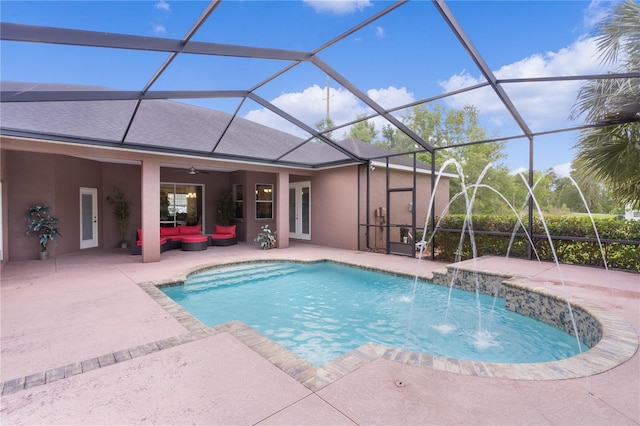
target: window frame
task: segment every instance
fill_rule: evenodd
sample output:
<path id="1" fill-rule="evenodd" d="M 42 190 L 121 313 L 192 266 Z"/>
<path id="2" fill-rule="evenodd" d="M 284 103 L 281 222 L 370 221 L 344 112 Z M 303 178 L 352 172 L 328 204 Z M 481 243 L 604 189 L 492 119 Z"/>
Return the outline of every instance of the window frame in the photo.
<path id="1" fill-rule="evenodd" d="M 255 183 L 255 220 L 259 221 L 272 220 L 274 219 L 274 185 L 267 183 Z M 260 204 L 266 204 L 270 205 L 270 217 L 260 217 L 259 214 L 262 210 Z M 270 194 L 270 199 L 267 200 L 259 199 L 260 189 L 259 187 L 267 187 L 268 191 L 265 190 L 264 193 Z"/>
<path id="2" fill-rule="evenodd" d="M 234 211 L 234 217 L 237 222 L 242 222 L 244 218 L 244 184 L 234 184 L 232 187 L 232 191 Z M 237 197 L 239 193 L 240 197 Z M 240 188 L 240 191 L 237 189 Z"/>

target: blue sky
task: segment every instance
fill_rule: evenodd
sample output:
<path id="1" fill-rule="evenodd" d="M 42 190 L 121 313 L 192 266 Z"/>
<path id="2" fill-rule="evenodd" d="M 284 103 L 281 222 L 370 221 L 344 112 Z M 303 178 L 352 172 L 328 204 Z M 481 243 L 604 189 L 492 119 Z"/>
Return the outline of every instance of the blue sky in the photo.
<path id="1" fill-rule="evenodd" d="M 383 106 L 390 107 L 433 96 L 483 81 L 480 72 L 452 34 L 431 2 L 413 0 L 320 53 L 320 58 Z M 450 1 L 448 5 L 496 76 L 502 78 L 595 74 L 607 71 L 595 56 L 595 44 L 589 34 L 611 3 L 599 1 Z M 392 3 L 365 0 L 343 1 L 232 1 L 222 3 L 195 36 L 194 40 L 305 51 L 312 51 Z M 1 21 L 28 24 L 181 39 L 208 3 L 200 1 L 3 1 L 0 5 Z M 136 91 L 143 87 L 167 56 L 161 53 L 139 52 L 2 42 L 1 69 L 3 80 L 86 84 Z M 151 90 L 248 89 L 287 66 L 284 61 L 179 55 Z M 255 92 L 312 127 L 326 115 L 326 75 L 311 64 L 301 64 Z M 508 85 L 505 89 L 531 128 L 540 131 L 580 124 L 567 120 L 580 82 Z M 509 136 L 520 132 L 491 90 L 479 90 L 447 99 L 444 104 L 450 108 L 460 108 L 469 103 L 479 108 L 481 121 L 490 134 Z M 537 138 L 533 164 L 536 169 L 563 168 L 573 159 L 574 132 Z M 329 102 L 331 119 L 337 123 L 345 123 L 369 111 L 366 106 L 335 81 L 330 81 Z M 245 102 L 240 111 L 241 116 L 300 135 L 306 136 L 254 102 Z M 508 143 L 506 164 L 512 171 L 528 165 L 528 141 L 521 139 Z M 198 105 L 232 112 L 239 106 L 239 99 L 197 100 Z"/>

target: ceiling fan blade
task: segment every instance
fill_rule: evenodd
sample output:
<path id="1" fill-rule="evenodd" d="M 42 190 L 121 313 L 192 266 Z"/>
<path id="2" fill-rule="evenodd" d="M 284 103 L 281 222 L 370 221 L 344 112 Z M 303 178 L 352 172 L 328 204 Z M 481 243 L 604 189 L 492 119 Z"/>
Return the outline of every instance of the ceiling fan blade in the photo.
<path id="1" fill-rule="evenodd" d="M 196 168 L 192 166 L 192 167 L 189 168 L 187 172 L 191 175 L 204 174 L 208 174 L 208 172 L 204 171 L 197 170 Z"/>

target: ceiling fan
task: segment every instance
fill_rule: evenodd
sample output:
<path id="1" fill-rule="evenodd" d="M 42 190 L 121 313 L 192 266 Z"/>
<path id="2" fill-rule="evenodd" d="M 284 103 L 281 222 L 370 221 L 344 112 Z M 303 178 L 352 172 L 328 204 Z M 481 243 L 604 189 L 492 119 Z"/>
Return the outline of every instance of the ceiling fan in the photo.
<path id="1" fill-rule="evenodd" d="M 188 174 L 192 175 L 203 174 L 208 174 L 208 172 L 204 171 L 197 170 L 194 166 L 191 166 L 188 170 Z"/>

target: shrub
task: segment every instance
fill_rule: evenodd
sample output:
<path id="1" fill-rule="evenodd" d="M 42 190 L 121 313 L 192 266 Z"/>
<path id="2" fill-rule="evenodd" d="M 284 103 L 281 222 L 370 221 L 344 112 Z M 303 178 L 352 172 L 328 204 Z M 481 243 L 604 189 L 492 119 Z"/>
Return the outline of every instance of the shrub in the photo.
<path id="1" fill-rule="evenodd" d="M 600 239 L 608 267 L 633 271 L 640 271 L 640 244 L 623 243 L 626 241 L 640 242 L 640 221 L 609 219 L 594 219 L 595 231 L 589 217 L 564 216 L 547 216 L 545 220 L 558 259 L 561 263 L 593 265 L 604 268 L 604 261 L 600 246 L 596 240 L 596 229 Z M 517 221 L 513 217 L 485 215 L 472 215 L 472 224 L 477 256 L 488 255 L 506 255 Z M 464 215 L 449 215 L 444 217 L 440 223 L 435 239 L 437 258 L 441 260 L 454 261 L 460 242 L 460 234 L 464 221 Z M 533 244 L 541 260 L 554 261 L 553 254 L 542 220 L 536 217 L 533 221 Z M 523 230 L 520 226 L 516 233 L 508 257 L 527 257 L 529 243 Z M 472 257 L 472 245 L 467 231 L 461 250 L 461 259 L 468 259 Z M 491 235 L 486 232 L 496 232 L 500 235 Z M 574 240 L 570 238 L 583 238 L 586 240 Z"/>

